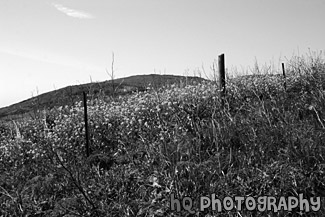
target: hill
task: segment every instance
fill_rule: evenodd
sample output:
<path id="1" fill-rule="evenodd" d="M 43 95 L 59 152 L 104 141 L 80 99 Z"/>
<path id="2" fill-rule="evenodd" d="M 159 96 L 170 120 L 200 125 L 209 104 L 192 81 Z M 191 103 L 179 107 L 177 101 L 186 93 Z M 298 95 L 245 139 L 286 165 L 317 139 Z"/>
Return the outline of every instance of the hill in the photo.
<path id="1" fill-rule="evenodd" d="M 135 91 L 144 91 L 150 85 L 156 88 L 158 88 L 168 84 L 178 83 L 182 81 L 185 82 L 200 82 L 206 79 L 195 77 L 190 77 L 170 75 L 163 75 L 151 74 L 149 75 L 139 75 L 116 79 L 112 81 L 95 82 L 78 85 L 69 86 L 56 90 L 44 93 L 39 95 L 11 105 L 6 107 L 0 108 L 0 120 L 4 120 L 16 119 L 26 115 L 31 115 L 37 111 L 37 110 L 53 108 L 55 106 L 70 105 L 82 99 L 82 93 L 85 92 L 89 94 L 93 97 L 98 97 L 99 95 L 114 96 L 129 94 Z"/>

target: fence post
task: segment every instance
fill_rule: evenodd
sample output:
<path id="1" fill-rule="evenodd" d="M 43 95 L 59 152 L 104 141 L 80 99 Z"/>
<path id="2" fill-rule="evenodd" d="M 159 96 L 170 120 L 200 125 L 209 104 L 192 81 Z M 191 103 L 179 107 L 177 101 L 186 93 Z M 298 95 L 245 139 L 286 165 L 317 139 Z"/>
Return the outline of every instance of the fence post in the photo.
<path id="1" fill-rule="evenodd" d="M 89 143 L 89 138 L 88 123 L 87 106 L 87 97 L 85 92 L 83 92 L 83 96 L 84 112 L 84 117 L 85 127 L 85 131 L 86 147 L 86 155 L 88 158 L 90 154 Z"/>
<path id="2" fill-rule="evenodd" d="M 286 79 L 285 68 L 284 63 L 282 63 L 282 67 L 284 82 L 284 86 L 285 92 L 287 88 L 286 85 Z"/>
<path id="3" fill-rule="evenodd" d="M 226 93 L 226 89 L 225 84 L 226 86 L 225 79 L 225 61 L 224 54 L 220 54 L 222 55 L 219 55 L 218 59 L 219 73 L 219 85 L 220 85 L 219 87 L 221 92 L 220 93 L 221 100 L 222 102 L 222 107 L 224 104 L 224 98 Z"/>

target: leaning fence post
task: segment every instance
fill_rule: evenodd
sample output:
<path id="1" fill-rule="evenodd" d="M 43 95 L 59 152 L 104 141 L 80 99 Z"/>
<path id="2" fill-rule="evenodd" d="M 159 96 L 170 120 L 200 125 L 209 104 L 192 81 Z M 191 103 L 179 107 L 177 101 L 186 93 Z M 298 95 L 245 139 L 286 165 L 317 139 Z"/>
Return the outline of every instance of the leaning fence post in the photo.
<path id="1" fill-rule="evenodd" d="M 286 77 L 285 70 L 284 63 L 282 63 L 282 69 L 283 73 L 284 83 L 283 82 L 284 86 L 285 92 L 287 88 L 286 85 Z"/>
<path id="2" fill-rule="evenodd" d="M 83 96 L 84 112 L 84 117 L 85 127 L 85 131 L 86 147 L 86 155 L 88 158 L 90 154 L 89 143 L 89 138 L 88 123 L 87 106 L 87 97 L 85 92 L 83 92 Z"/>
<path id="3" fill-rule="evenodd" d="M 220 96 L 222 103 L 222 107 L 224 104 L 224 99 L 226 91 L 225 82 L 225 61 L 224 54 L 220 54 L 218 58 L 219 74 L 219 84 L 220 92 Z"/>

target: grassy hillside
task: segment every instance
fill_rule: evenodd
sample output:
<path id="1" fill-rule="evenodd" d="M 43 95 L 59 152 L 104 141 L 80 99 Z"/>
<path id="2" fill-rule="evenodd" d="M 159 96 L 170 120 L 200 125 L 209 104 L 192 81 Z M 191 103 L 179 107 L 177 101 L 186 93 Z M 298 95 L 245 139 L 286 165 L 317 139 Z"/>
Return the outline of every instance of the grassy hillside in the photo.
<path id="1" fill-rule="evenodd" d="M 158 75 L 152 74 L 150 75 L 139 75 L 127 77 L 125 78 L 115 79 L 112 84 L 112 81 L 96 82 L 85 84 L 69 86 L 56 90 L 52 91 L 27 99 L 23 101 L 0 109 L 0 120 L 8 120 L 15 119 L 26 116 L 28 117 L 35 116 L 37 110 L 48 109 L 52 108 L 56 106 L 72 105 L 82 99 L 82 92 L 85 92 L 89 94 L 94 98 L 106 96 L 107 97 L 113 96 L 113 91 L 115 96 L 129 94 L 135 91 L 143 91 L 150 85 L 157 88 L 169 84 L 178 83 L 181 81 L 186 82 L 201 81 L 205 80 L 198 77 L 189 77 L 169 75 Z"/>
<path id="2" fill-rule="evenodd" d="M 312 57 L 294 59 L 286 64 L 287 76 L 287 90 L 284 90 L 281 76 L 245 76 L 227 80 L 227 95 L 223 106 L 219 97 L 218 87 L 212 82 L 204 82 L 193 85 L 172 85 L 168 87 L 143 91 L 110 100 L 103 98 L 95 98 L 89 102 L 89 120 L 91 155 L 86 157 L 82 102 L 80 101 L 71 106 L 63 106 L 52 109 L 48 113 L 49 125 L 45 126 L 42 120 L 32 119 L 17 123 L 16 129 L 6 125 L 1 125 L 0 152 L 0 215 L 9 216 L 171 216 L 325 216 L 325 125 L 325 64 L 324 59 Z M 213 196 L 221 201 L 221 206 L 211 201 Z M 225 197 L 234 203 L 223 203 Z M 242 203 L 238 202 L 237 197 L 243 197 Z M 295 205 L 287 202 L 290 201 L 298 201 Z M 303 198 L 306 206 L 300 206 Z M 211 206 L 206 206 L 210 200 Z"/>

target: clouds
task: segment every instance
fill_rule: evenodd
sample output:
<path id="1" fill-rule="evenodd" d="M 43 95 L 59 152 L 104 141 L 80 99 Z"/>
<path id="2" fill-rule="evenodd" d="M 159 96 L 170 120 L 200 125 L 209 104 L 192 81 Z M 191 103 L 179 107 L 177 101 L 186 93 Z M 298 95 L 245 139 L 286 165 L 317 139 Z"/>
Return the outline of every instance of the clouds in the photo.
<path id="1" fill-rule="evenodd" d="M 94 17 L 94 16 L 88 13 L 82 11 L 69 8 L 66 7 L 60 4 L 53 3 L 52 5 L 59 11 L 67 15 L 68 16 L 75 18 L 84 19 L 93 19 Z"/>

